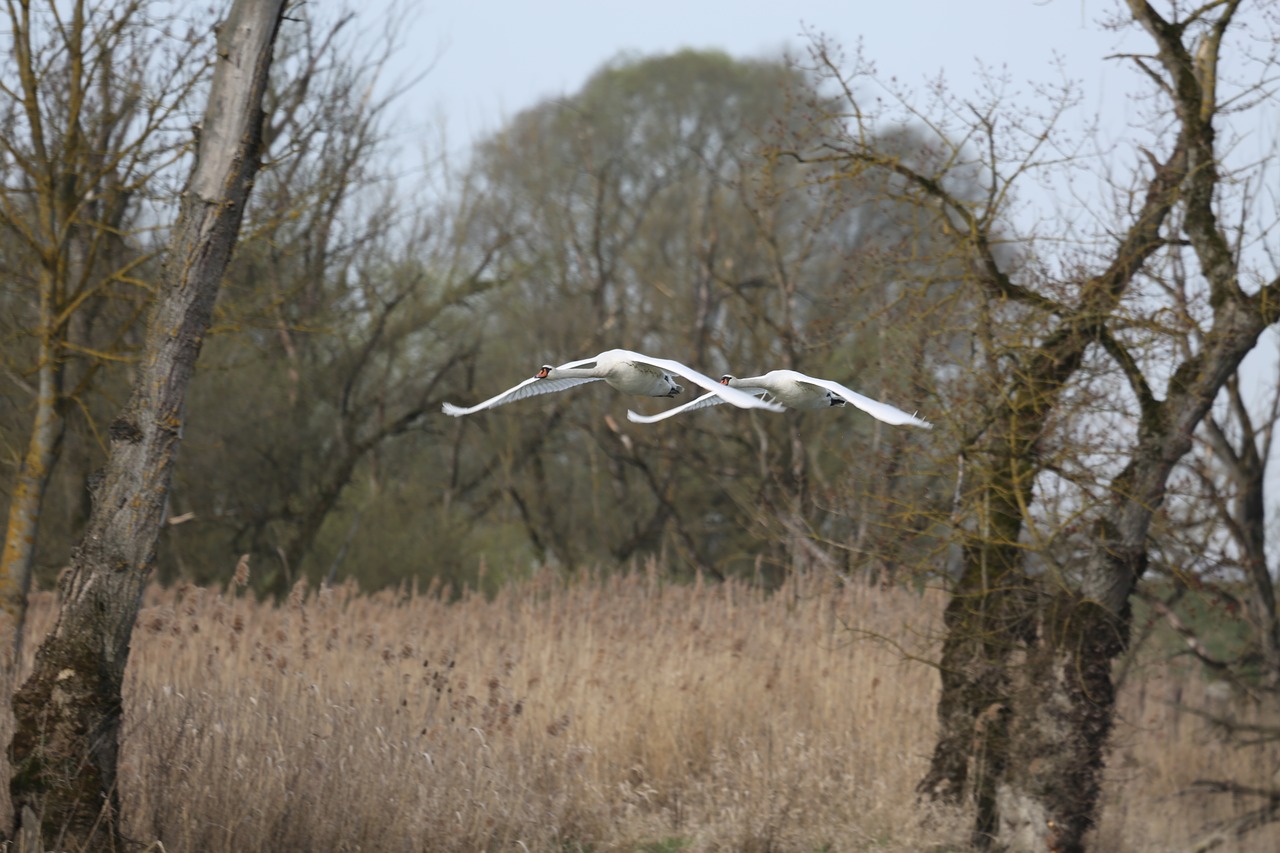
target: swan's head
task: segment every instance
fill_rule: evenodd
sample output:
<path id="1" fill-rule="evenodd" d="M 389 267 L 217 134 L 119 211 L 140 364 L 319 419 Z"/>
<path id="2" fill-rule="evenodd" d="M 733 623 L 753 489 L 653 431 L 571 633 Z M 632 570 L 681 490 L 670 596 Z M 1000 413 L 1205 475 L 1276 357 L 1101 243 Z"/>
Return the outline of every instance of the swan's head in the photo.
<path id="1" fill-rule="evenodd" d="M 720 379 L 720 383 L 727 386 L 731 384 L 731 381 L 737 378 L 729 374 L 724 374 Z"/>
<path id="2" fill-rule="evenodd" d="M 541 379 L 547 378 L 554 367 L 550 365 L 543 365 L 539 371 L 535 375 L 536 378 Z"/>

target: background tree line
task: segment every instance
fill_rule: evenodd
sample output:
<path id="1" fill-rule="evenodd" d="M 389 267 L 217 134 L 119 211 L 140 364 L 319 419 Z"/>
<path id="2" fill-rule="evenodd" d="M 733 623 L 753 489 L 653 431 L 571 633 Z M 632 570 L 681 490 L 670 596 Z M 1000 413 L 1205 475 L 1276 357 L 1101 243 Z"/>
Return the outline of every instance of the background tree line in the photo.
<path id="1" fill-rule="evenodd" d="M 390 147 L 385 115 L 395 96 L 371 101 L 366 94 L 395 44 L 368 54 L 369 31 L 348 16 L 283 32 L 267 136 L 268 156 L 189 401 L 191 416 L 159 564 L 163 578 L 217 579 L 247 551 L 259 586 L 280 593 L 298 578 L 354 577 L 370 588 L 412 577 L 473 584 L 481 560 L 493 581 L 547 561 L 569 568 L 612 565 L 661 552 L 678 571 L 761 572 L 776 578 L 794 559 L 861 570 L 867 556 L 889 567 L 906 544 L 893 530 L 919 510 L 906 495 L 928 481 L 899 464 L 911 438 L 857 418 L 763 420 L 749 434 L 716 413 L 649 430 L 623 429 L 625 407 L 591 390 L 459 424 L 438 416 L 442 399 L 466 399 L 531 373 L 541 365 L 619 344 L 742 375 L 785 366 L 838 377 L 900 401 L 925 399 L 933 384 L 926 349 L 946 354 L 953 342 L 925 336 L 930 311 L 946 310 L 915 278 L 947 279 L 946 265 L 928 263 L 942 249 L 906 209 L 894 214 L 873 180 L 820 192 L 818 170 L 759 155 L 785 136 L 811 132 L 797 115 L 809 82 L 782 60 L 739 60 L 695 51 L 661 58 L 621 58 L 598 73 L 571 101 L 538 105 L 479 146 L 462 172 L 407 181 Z M 93 379 L 58 396 L 67 438 L 43 443 L 54 456 L 34 564 L 44 584 L 65 564 L 66 546 L 87 511 L 85 484 L 100 461 L 102 424 L 128 371 L 143 287 L 111 343 L 66 342 L 56 366 L 92 361 Z M 12 472 L 29 435 L 38 301 L 14 287 L 6 429 Z M 883 470 L 841 464 L 865 442 L 886 447 Z M 906 150 L 918 143 L 905 131 L 885 143 Z M 873 499 L 872 490 L 906 490 L 898 500 Z M 893 382 L 908 361 L 908 385 Z"/>
<path id="2" fill-rule="evenodd" d="M 1031 114 L 1005 101 L 999 80 L 974 98 L 907 91 L 876 80 L 868 63 L 815 36 L 804 59 L 738 59 L 707 51 L 614 59 L 571 95 L 521 112 L 456 167 L 440 159 L 407 176 L 390 136 L 398 93 L 370 96 L 395 49 L 395 22 L 303 15 L 281 33 L 266 101 L 263 162 L 195 380 L 156 567 L 162 580 L 221 581 L 246 552 L 259 590 L 279 595 L 299 580 L 354 578 L 369 589 L 410 580 L 481 586 L 517 579 L 537 565 L 611 569 L 654 554 L 675 574 L 743 575 L 773 584 L 789 571 L 831 571 L 846 579 L 950 584 L 938 750 L 923 792 L 975 806 L 975 841 L 1057 838 L 1064 850 L 1080 846 L 1093 816 L 1116 676 L 1132 635 L 1171 625 L 1194 655 L 1256 700 L 1280 679 L 1266 484 L 1277 397 L 1248 394 L 1239 366 L 1277 319 L 1273 200 L 1265 192 L 1275 157 L 1234 159 L 1232 137 L 1267 106 L 1270 52 L 1218 71 L 1244 26 L 1275 27 L 1266 10 L 1227 0 L 1187 13 L 1134 1 L 1115 22 L 1146 33 L 1148 51 L 1124 58 L 1148 84 L 1153 106 L 1116 154 L 1071 136 L 1078 91 L 1066 81 Z M 191 152 L 186 121 L 205 90 L 210 34 L 144 0 L 118 0 L 59 17 L 56 7 L 10 6 L 16 40 L 6 56 L 1 240 L 4 488 L 9 511 L 2 574 L 11 611 L 19 614 L 27 578 L 50 584 L 86 520 L 108 430 L 132 380 L 163 243 Z M 626 407 L 656 408 L 591 387 L 456 421 L 440 416 L 440 402 L 479 400 L 538 369 L 618 345 L 679 359 L 714 375 L 788 367 L 835 379 L 936 421 L 933 434 L 891 429 L 849 410 L 775 416 L 711 410 L 641 429 L 625 421 Z M 1212 649 L 1178 610 L 1190 598 L 1218 604 L 1239 629 L 1228 649 Z M 1032 228 L 1020 216 L 1036 180 L 1061 189 L 1070 178 L 1085 201 Z"/>

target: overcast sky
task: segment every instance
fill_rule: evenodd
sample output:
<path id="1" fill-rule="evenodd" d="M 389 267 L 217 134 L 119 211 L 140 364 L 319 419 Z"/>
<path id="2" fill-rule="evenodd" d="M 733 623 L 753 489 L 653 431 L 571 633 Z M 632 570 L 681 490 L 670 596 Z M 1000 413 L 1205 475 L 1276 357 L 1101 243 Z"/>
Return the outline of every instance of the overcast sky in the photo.
<path id="1" fill-rule="evenodd" d="M 1054 57 L 1060 58 L 1069 76 L 1080 81 L 1089 110 L 1123 111 L 1125 87 L 1135 82 L 1130 69 L 1102 58 L 1119 50 L 1121 36 L 1098 25 L 1115 7 L 1113 0 L 1005 0 L 858 2 L 851 0 L 632 0 L 623 3 L 605 0 L 458 0 L 409 3 L 411 24 L 400 34 L 405 46 L 394 67 L 397 76 L 431 68 L 403 101 L 406 132 L 429 132 L 446 120 L 451 148 L 461 149 L 540 100 L 577 92 L 594 71 L 624 50 L 652 56 L 685 48 L 722 50 L 738 58 L 780 55 L 784 50 L 803 51 L 809 31 L 820 33 L 851 49 L 860 42 L 881 73 L 915 85 L 943 73 L 958 91 L 973 90 L 979 65 L 1008 70 L 1021 95 L 1030 97 L 1024 83 L 1059 79 Z M 390 6 L 393 0 L 374 0 L 359 5 L 361 19 L 370 24 Z"/>

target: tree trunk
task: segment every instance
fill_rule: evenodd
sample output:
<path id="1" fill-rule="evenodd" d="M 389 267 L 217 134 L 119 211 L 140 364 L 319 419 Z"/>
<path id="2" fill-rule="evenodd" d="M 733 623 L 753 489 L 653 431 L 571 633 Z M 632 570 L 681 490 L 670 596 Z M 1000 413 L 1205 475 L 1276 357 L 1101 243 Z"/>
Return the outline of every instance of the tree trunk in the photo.
<path id="1" fill-rule="evenodd" d="M 1083 850 L 1083 838 L 1093 824 L 1097 808 L 1101 773 L 1114 717 L 1115 694 L 1110 665 L 1126 646 L 1129 626 L 1127 609 L 1120 617 L 1070 591 L 1059 588 L 1046 596 L 1047 602 L 1040 607 L 1040 636 L 1031 645 L 1008 706 L 1010 719 L 1007 761 L 1002 777 L 995 783 L 996 836 L 1005 850 L 1064 853 Z"/>
<path id="2" fill-rule="evenodd" d="M 74 849 L 120 847 L 116 777 L 123 677 L 141 593 L 152 567 L 174 460 L 183 428 L 183 402 L 227 261 L 233 248 L 258 162 L 263 118 L 261 103 L 284 0 L 236 0 L 218 34 L 218 56 L 194 167 L 172 235 L 131 400 L 109 428 L 110 452 L 86 531 L 73 554 L 72 567 L 56 625 L 37 652 L 35 670 L 14 697 L 15 730 L 10 749 L 12 802 L 19 824 L 27 808 L 37 818 L 45 844 Z"/>
<path id="3" fill-rule="evenodd" d="M 1058 591 L 1042 611 L 1042 637 L 1029 649 L 1024 688 L 1014 696 L 1009 766 L 999 788 L 1000 839 L 1010 851 L 1076 853 L 1085 849 L 1085 835 L 1095 822 L 1100 779 L 1114 716 L 1115 693 L 1111 665 L 1127 646 L 1131 624 L 1129 600 L 1146 567 L 1148 535 L 1152 518 L 1163 502 L 1170 473 L 1191 447 L 1194 430 L 1265 328 L 1280 319 L 1280 283 L 1277 279 L 1251 297 L 1241 295 L 1218 305 L 1214 325 L 1199 352 L 1180 364 L 1171 381 L 1167 399 L 1144 410 L 1138 444 L 1129 463 L 1110 486 L 1115 501 L 1096 525 L 1091 552 L 1084 562 L 1080 592 Z"/>
<path id="4" fill-rule="evenodd" d="M 1038 632 L 1031 583 L 1023 564 L 1023 509 L 1031 504 L 1038 465 L 1035 447 L 1067 381 L 1080 366 L 1090 338 L 1077 320 L 1049 336 L 1007 395 L 974 459 L 977 481 L 965 498 L 971 518 L 963 543 L 964 567 L 944 614 L 946 633 L 940 664 L 942 687 L 938 708 L 939 732 L 929 771 L 916 788 L 920 793 L 954 803 L 971 796 L 975 809 L 973 844 L 985 849 L 998 834 L 1000 818 L 998 789 L 1010 760 L 1010 718 L 1014 685 L 1011 657 L 1034 642 Z M 1106 276 L 1091 280 L 1094 288 L 1104 288 Z"/>
<path id="5" fill-rule="evenodd" d="M 60 412 L 62 392 L 62 370 L 49 335 L 41 336 L 41 350 L 35 415 L 27 448 L 13 488 L 0 563 L 0 605 L 11 620 L 13 642 L 10 662 L 15 663 L 20 653 L 39 522 L 44 496 L 65 432 L 65 421 Z"/>
<path id="6" fill-rule="evenodd" d="M 965 567 L 945 614 L 947 634 L 942 651 L 938 737 L 928 773 L 917 788 L 924 795 L 956 802 L 969 795 L 976 806 L 973 842 L 984 849 L 997 839 L 1013 849 L 1047 850 L 1043 827 L 1033 827 L 1032 835 L 1015 831 L 1016 813 L 1030 814 L 1029 825 L 1038 822 L 1038 808 L 1061 814 L 1051 795 L 1055 780 L 1014 785 L 1030 804 L 1011 803 L 1010 778 L 1057 765 L 1039 761 L 1029 772 L 1024 765 L 1054 734 L 1052 717 L 1091 689 L 1070 681 L 1051 691 L 1043 682 L 1046 673 L 1070 680 L 1075 664 L 1056 655 L 1105 655 L 1108 685 L 1110 659 L 1120 652 L 1104 642 L 1093 651 L 1078 649 L 1058 628 L 1048 605 L 1059 591 L 1038 595 L 1025 569 L 1020 539 L 1024 509 L 1032 505 L 1034 482 L 1041 469 L 1036 446 L 1068 383 L 1137 272 L 1161 243 L 1159 230 L 1179 197 L 1187 166 L 1185 135 L 1150 180 L 1143 205 L 1105 270 L 1082 283 L 1073 311 L 1042 341 L 997 397 L 1006 401 L 993 414 L 986 439 L 972 454 L 978 481 L 962 499 L 973 521 L 964 535 Z M 1093 768 L 1080 777 L 1097 772 L 1111 718 L 1110 704 L 1101 710 L 1106 726 L 1086 725 L 1081 714 L 1071 759 Z M 1070 812 L 1085 830 L 1091 825 L 1097 800 L 1095 788 L 1082 789 Z M 1015 652 L 1027 654 L 1026 666 L 1016 674 L 1010 662 Z M 1021 680 L 1038 667 L 1041 681 L 1031 684 Z M 1019 848 L 1015 839 L 1026 835 L 1032 846 Z M 1093 678 L 1100 677 L 1091 663 L 1082 663 Z M 992 279 L 987 288 L 999 293 L 1000 282 Z M 1115 631 L 1127 631 L 1127 620 Z"/>
<path id="7" fill-rule="evenodd" d="M 1018 542 L 1022 524 L 1018 504 L 1028 496 L 1019 494 L 1017 484 L 1028 490 L 1030 478 L 1018 474 L 1017 455 L 990 464 L 981 492 L 990 498 L 979 508 L 979 517 L 964 542 L 964 567 L 944 614 L 946 633 L 940 664 L 942 691 L 938 707 L 939 732 L 929 771 L 916 788 L 920 793 L 955 804 L 968 795 L 976 808 L 972 842 L 983 849 L 995 834 L 997 817 L 996 786 L 1008 761 L 1007 729 L 1011 688 L 1010 658 L 1030 631 L 1023 593 L 1026 585 Z M 990 447 L 1013 446 L 1006 442 L 993 441 Z"/>

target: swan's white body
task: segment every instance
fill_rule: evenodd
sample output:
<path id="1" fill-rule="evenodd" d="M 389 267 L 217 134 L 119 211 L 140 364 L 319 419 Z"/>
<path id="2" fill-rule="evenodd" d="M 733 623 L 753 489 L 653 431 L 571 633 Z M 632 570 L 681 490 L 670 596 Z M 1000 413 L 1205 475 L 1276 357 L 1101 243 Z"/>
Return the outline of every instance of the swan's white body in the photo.
<path id="1" fill-rule="evenodd" d="M 701 373 L 673 360 L 656 358 L 626 350 L 615 349 L 606 351 L 592 358 L 569 362 L 559 366 L 544 365 L 536 375 L 481 403 L 465 408 L 447 402 L 442 405 L 443 412 L 454 417 L 470 414 L 536 395 L 559 391 L 584 383 L 601 380 L 623 393 L 643 396 L 670 397 L 680 393 L 684 388 L 675 381 L 675 376 L 683 376 L 709 391 L 708 397 L 743 408 L 762 408 L 782 412 L 782 405 L 759 399 L 754 395 L 720 383 Z"/>
<path id="2" fill-rule="evenodd" d="M 761 376 L 741 379 L 726 375 L 720 380 L 726 386 L 777 402 L 790 409 L 818 409 L 836 406 L 852 405 L 882 421 L 894 425 L 908 425 L 932 429 L 932 424 L 895 407 L 869 398 L 833 381 L 816 378 L 791 370 L 773 370 Z M 707 394 L 690 402 L 651 416 L 644 416 L 628 410 L 628 418 L 635 423 L 651 423 L 686 412 L 720 404 L 721 400 L 713 394 Z"/>

